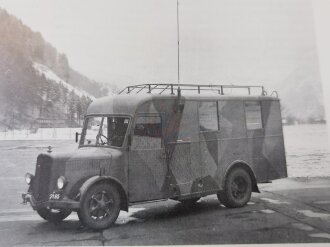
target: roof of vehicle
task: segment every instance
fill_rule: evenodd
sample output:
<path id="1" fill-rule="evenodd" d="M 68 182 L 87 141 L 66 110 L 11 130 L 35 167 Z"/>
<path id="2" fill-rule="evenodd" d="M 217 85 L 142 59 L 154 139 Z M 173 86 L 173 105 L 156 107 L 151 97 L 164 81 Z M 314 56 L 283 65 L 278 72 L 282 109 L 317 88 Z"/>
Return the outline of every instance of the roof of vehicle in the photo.
<path id="1" fill-rule="evenodd" d="M 107 96 L 102 98 L 97 99 L 91 103 L 87 111 L 87 115 L 106 114 L 114 114 L 133 115 L 135 112 L 138 106 L 148 101 L 161 100 L 173 100 L 178 98 L 178 95 L 158 94 L 144 93 L 142 94 L 124 94 Z M 237 95 L 221 95 L 213 93 L 204 94 L 184 95 L 181 96 L 184 101 L 191 100 L 195 101 L 210 100 L 268 100 L 280 100 L 275 97 L 269 96 L 243 95 L 245 96 Z"/>

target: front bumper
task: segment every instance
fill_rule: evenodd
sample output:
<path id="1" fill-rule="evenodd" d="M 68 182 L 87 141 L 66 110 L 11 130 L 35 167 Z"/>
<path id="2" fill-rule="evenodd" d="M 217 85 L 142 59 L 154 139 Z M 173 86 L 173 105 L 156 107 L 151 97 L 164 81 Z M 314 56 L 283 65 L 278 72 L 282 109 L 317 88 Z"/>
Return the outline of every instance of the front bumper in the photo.
<path id="1" fill-rule="evenodd" d="M 22 194 L 23 204 L 27 204 L 29 202 L 34 210 L 36 210 L 47 207 L 57 209 L 79 209 L 80 203 L 76 201 L 66 198 L 61 199 L 63 200 L 50 200 L 42 202 L 37 202 L 31 193 L 24 193 Z"/>

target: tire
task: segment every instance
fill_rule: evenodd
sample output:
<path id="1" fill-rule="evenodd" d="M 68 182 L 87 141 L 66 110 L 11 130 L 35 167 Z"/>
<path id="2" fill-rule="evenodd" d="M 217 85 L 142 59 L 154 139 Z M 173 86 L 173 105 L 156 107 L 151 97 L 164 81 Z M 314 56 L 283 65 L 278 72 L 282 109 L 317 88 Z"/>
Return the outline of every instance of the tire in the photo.
<path id="1" fill-rule="evenodd" d="M 120 195 L 118 191 L 115 186 L 105 183 L 104 183 L 94 185 L 83 195 L 80 208 L 78 212 L 78 216 L 81 222 L 87 227 L 95 230 L 99 230 L 107 228 L 115 222 L 119 214 L 120 210 Z"/>
<path id="2" fill-rule="evenodd" d="M 245 206 L 251 198 L 252 188 L 252 180 L 250 176 L 246 170 L 242 168 L 236 168 L 230 172 L 226 178 L 225 183 L 224 190 L 217 193 L 217 195 L 220 202 L 228 208 L 236 208 Z"/>
<path id="3" fill-rule="evenodd" d="M 72 210 L 66 209 L 57 209 L 43 208 L 38 210 L 37 209 L 37 213 L 44 219 L 50 222 L 54 223 L 58 223 L 65 219 L 66 218 L 71 214 Z"/>

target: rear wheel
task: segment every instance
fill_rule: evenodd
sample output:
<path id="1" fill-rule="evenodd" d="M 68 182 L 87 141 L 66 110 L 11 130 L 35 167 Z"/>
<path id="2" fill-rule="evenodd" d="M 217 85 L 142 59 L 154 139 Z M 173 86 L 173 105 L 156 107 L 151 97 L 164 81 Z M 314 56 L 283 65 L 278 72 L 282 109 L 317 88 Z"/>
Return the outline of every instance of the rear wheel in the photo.
<path id="1" fill-rule="evenodd" d="M 70 215 L 72 211 L 68 209 L 53 209 L 46 207 L 48 208 L 42 208 L 38 210 L 37 211 L 38 214 L 44 219 L 50 222 L 56 223 L 60 222 L 66 218 Z"/>
<path id="2" fill-rule="evenodd" d="M 250 176 L 246 170 L 242 168 L 236 168 L 230 172 L 226 178 L 225 183 L 224 190 L 219 192 L 217 195 L 220 202 L 229 208 L 233 208 L 242 207 L 247 204 L 251 197 L 252 189 L 252 181 Z"/>
<path id="3" fill-rule="evenodd" d="M 107 228 L 116 221 L 120 211 L 120 195 L 116 187 L 105 183 L 97 184 L 91 187 L 85 194 L 82 198 L 81 206 L 78 212 L 78 216 L 82 223 L 86 226 L 93 229 L 98 230 Z"/>

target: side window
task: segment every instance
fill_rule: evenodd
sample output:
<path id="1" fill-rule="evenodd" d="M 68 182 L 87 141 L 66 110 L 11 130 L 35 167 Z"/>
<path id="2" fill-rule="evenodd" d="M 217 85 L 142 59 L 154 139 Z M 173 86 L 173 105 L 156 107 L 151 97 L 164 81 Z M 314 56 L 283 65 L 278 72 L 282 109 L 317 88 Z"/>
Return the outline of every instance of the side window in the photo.
<path id="1" fill-rule="evenodd" d="M 133 136 L 132 143 L 132 149 L 160 149 L 162 145 L 161 146 L 162 140 L 162 132 L 161 117 L 157 116 L 138 116 L 136 120 Z"/>
<path id="2" fill-rule="evenodd" d="M 217 102 L 215 101 L 213 102 L 199 102 L 199 127 L 200 131 L 217 131 L 219 126 L 218 123 L 218 119 Z"/>
<path id="3" fill-rule="evenodd" d="M 259 129 L 263 128 L 262 122 L 261 109 L 260 102 L 245 102 L 245 108 L 246 122 L 246 126 L 248 130 L 252 130 Z"/>
<path id="4" fill-rule="evenodd" d="M 110 144 L 112 146 L 121 147 L 123 144 L 128 126 L 129 122 L 129 119 L 124 117 L 108 117 L 107 123 L 108 129 L 108 136 L 107 134 L 108 144 Z M 105 133 L 104 130 L 103 133 Z"/>

